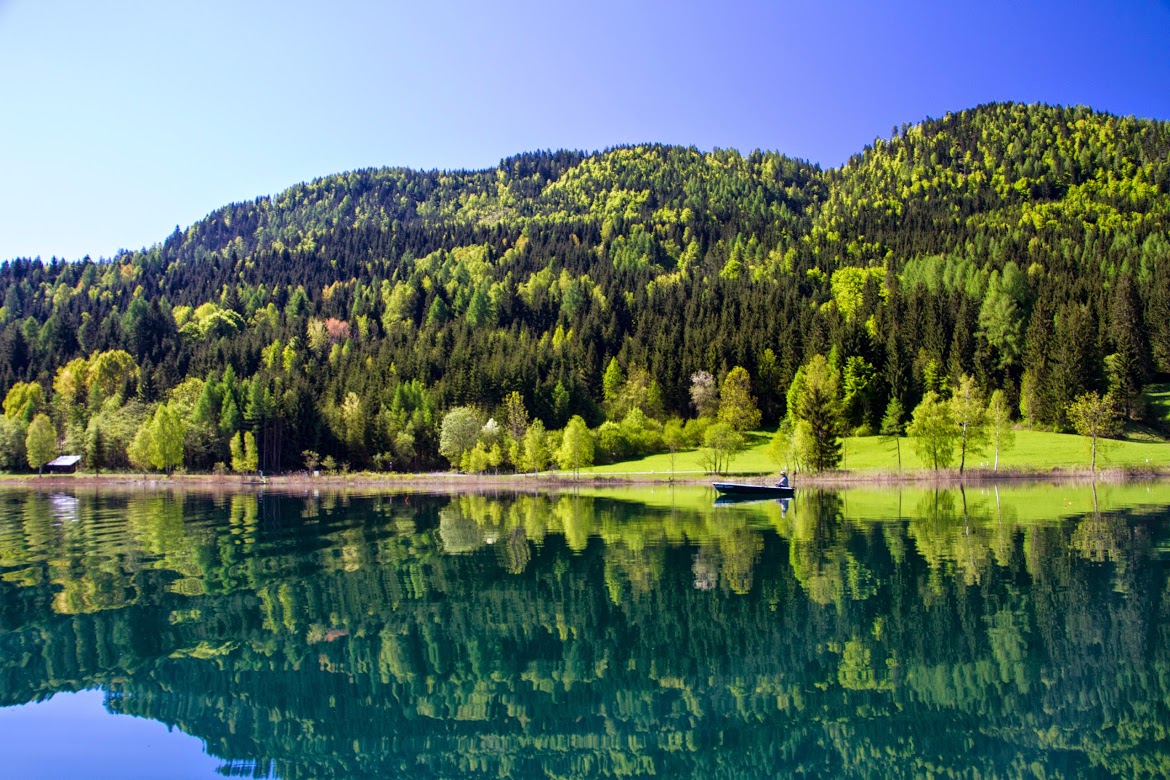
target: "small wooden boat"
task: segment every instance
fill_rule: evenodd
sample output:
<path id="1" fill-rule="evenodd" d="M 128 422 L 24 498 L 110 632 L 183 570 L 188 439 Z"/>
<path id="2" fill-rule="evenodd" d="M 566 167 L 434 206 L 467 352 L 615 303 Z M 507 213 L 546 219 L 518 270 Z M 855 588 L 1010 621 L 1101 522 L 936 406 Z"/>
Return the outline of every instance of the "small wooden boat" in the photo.
<path id="1" fill-rule="evenodd" d="M 714 487 L 721 497 L 732 499 L 794 498 L 795 491 L 793 487 L 784 487 L 765 485 L 756 485 L 725 483 L 714 483 Z"/>

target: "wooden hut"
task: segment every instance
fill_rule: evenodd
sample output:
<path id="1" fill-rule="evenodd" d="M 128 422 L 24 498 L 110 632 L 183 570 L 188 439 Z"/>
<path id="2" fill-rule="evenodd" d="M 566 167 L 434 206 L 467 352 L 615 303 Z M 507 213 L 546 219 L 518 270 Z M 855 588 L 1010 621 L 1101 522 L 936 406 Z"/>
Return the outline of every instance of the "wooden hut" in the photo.
<path id="1" fill-rule="evenodd" d="M 75 473 L 79 466 L 82 457 L 78 455 L 64 455 L 56 458 L 45 465 L 45 469 L 50 473 L 63 474 Z"/>

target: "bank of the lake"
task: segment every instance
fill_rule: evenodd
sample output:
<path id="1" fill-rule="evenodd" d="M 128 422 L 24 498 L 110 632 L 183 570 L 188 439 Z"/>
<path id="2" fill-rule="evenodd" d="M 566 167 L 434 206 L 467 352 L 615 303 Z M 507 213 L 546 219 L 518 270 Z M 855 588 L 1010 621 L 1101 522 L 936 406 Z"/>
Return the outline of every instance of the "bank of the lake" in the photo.
<path id="1" fill-rule="evenodd" d="M 527 474 L 468 474 L 456 472 L 400 473 L 355 472 L 344 475 L 311 476 L 303 472 L 263 477 L 209 474 L 158 474 L 122 473 L 50 475 L 7 475 L 0 479 L 0 485 L 36 489 L 174 489 L 215 491 L 273 491 L 299 493 L 315 490 L 399 491 L 444 493 L 505 491 L 523 492 L 630 486 L 709 486 L 716 481 L 769 485 L 775 483 L 775 472 L 733 472 L 723 475 L 700 472 L 627 472 L 582 470 L 577 476 L 570 472 L 546 472 Z M 793 485 L 798 489 L 873 486 L 925 486 L 948 487 L 1021 483 L 1056 484 L 1122 483 L 1170 479 L 1170 467 L 1130 466 L 1097 469 L 1081 468 L 1005 468 L 997 471 L 987 468 L 966 469 L 961 475 L 957 469 L 892 471 L 865 469 L 793 474 Z"/>
<path id="2" fill-rule="evenodd" d="M 706 470 L 701 449 L 654 455 L 572 471 L 557 470 L 518 474 L 469 474 L 451 471 L 418 473 L 358 472 L 312 475 L 300 470 L 272 476 L 178 473 L 170 476 L 140 472 L 94 473 L 80 472 L 70 475 L 0 475 L 0 484 L 14 482 L 45 487 L 127 485 L 141 487 L 203 487 L 216 490 L 279 489 L 294 491 L 329 488 L 434 491 L 532 490 L 650 484 L 708 485 L 715 480 L 770 484 L 780 468 L 768 455 L 771 431 L 758 431 L 748 434 L 748 446 L 733 458 L 729 470 L 717 475 Z M 1083 436 L 1019 429 L 1013 446 L 1000 453 L 997 466 L 993 451 L 970 453 L 962 475 L 956 467 L 933 470 L 914 453 L 911 440 L 904 437 L 897 442 L 881 436 L 843 438 L 844 467 L 826 473 L 802 473 L 790 467 L 797 487 L 915 484 L 948 485 L 1025 481 L 1052 482 L 1110 482 L 1170 478 L 1170 443 L 1153 439 L 1100 440 L 1098 444 L 1098 469 L 1089 469 L 1089 441 Z"/>

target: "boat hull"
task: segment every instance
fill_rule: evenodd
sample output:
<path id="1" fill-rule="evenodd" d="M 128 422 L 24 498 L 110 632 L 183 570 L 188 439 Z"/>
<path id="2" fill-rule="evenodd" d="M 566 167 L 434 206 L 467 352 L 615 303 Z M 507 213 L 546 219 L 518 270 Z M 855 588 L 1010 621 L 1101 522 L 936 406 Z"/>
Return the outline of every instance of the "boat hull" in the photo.
<path id="1" fill-rule="evenodd" d="M 763 485 L 751 485 L 727 483 L 714 483 L 714 487 L 720 496 L 730 498 L 794 498 L 794 488 Z"/>

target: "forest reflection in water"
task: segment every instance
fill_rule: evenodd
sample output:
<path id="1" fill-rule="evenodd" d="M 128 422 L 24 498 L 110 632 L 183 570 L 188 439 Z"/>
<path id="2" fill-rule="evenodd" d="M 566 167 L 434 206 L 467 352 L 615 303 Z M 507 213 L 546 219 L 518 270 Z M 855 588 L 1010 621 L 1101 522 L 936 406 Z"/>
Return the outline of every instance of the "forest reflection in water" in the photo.
<path id="1" fill-rule="evenodd" d="M 649 775 L 751 777 L 775 773 L 832 776 L 1167 774 L 1170 693 L 1169 485 L 803 492 L 796 502 L 714 507 L 710 491 L 691 488 L 532 495 L 310 495 L 0 491 L 0 707 L 40 701 L 56 692 L 101 687 L 109 712 L 146 716 L 199 737 L 228 773 L 302 778 L 385 776 L 583 777 Z"/>

